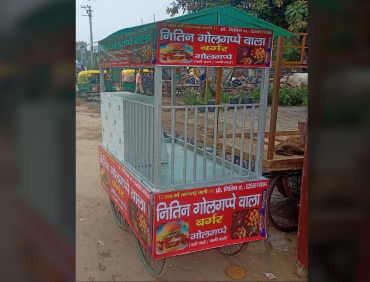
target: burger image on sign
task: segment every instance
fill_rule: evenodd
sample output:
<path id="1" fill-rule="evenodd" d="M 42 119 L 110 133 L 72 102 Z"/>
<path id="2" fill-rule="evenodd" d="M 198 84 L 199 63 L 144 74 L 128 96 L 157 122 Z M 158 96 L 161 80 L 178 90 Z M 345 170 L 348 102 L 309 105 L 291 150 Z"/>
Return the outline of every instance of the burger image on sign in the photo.
<path id="1" fill-rule="evenodd" d="M 161 45 L 160 54 L 160 59 L 162 62 L 177 63 L 188 63 L 192 61 L 192 55 L 191 48 L 186 48 L 186 44 L 174 43 L 169 43 L 163 48 Z"/>
<path id="2" fill-rule="evenodd" d="M 171 222 L 173 223 L 168 223 L 163 226 L 162 231 L 159 235 L 159 239 L 157 236 L 157 247 L 158 251 L 163 252 L 161 251 L 168 253 L 168 252 L 172 252 L 178 250 L 181 246 L 182 243 L 183 245 L 183 249 L 187 244 L 187 240 L 188 242 L 187 236 L 182 230 L 182 225 L 176 222 Z"/>
<path id="3" fill-rule="evenodd" d="M 100 168 L 101 176 L 100 174 L 101 178 L 101 183 L 104 189 L 109 193 L 109 189 L 110 185 L 109 186 L 110 181 L 108 173 L 104 167 L 102 165 Z"/>

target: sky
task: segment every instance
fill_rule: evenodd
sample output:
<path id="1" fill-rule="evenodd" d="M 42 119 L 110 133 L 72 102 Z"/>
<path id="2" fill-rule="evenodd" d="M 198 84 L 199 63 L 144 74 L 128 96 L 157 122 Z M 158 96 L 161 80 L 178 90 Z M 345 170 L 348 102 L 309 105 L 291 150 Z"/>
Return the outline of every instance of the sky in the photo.
<path id="1" fill-rule="evenodd" d="M 82 16 L 82 14 L 87 15 L 85 9 L 81 8 L 81 5 L 90 5 L 93 11 L 92 16 L 93 42 L 96 42 L 121 29 L 139 25 L 141 25 L 141 17 L 144 24 L 146 24 L 154 21 L 153 13 L 155 16 L 155 20 L 158 21 L 168 19 L 171 17 L 166 13 L 166 8 L 169 7 L 173 0 L 88 0 L 76 0 L 76 41 L 85 41 L 90 44 L 89 16 Z M 181 11 L 179 15 L 183 15 Z"/>

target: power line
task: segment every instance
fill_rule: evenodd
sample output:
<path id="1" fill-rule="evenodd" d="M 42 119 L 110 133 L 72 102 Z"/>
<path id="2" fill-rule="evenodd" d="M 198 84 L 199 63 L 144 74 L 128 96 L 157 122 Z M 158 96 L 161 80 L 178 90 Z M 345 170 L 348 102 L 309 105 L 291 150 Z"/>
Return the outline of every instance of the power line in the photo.
<path id="1" fill-rule="evenodd" d="M 105 10 L 99 13 L 97 13 L 97 15 L 103 13 L 108 10 L 117 6 L 123 3 L 125 0 L 123 0 L 123 1 Z"/>
<path id="2" fill-rule="evenodd" d="M 95 8 L 105 2 L 107 0 L 103 0 L 103 1 L 95 6 Z"/>

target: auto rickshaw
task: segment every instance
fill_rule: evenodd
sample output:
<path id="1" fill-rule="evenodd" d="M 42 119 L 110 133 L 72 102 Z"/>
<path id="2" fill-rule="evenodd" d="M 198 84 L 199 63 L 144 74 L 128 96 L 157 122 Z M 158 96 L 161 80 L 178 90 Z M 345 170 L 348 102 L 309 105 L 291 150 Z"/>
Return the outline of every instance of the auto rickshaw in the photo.
<path id="1" fill-rule="evenodd" d="M 122 71 L 122 90 L 125 91 L 135 92 L 136 88 L 136 76 L 137 70 L 131 69 L 127 69 Z M 147 69 L 143 69 L 142 72 L 142 78 L 141 76 L 143 90 L 144 94 L 148 96 L 152 96 L 154 92 L 154 87 L 153 72 Z M 171 78 L 169 74 L 169 69 L 164 69 L 162 72 L 162 87 L 165 92 L 171 93 L 171 86 L 170 84 Z"/>
<path id="2" fill-rule="evenodd" d="M 83 98 L 86 98 L 87 96 L 91 96 L 91 94 L 99 94 L 100 92 L 100 77 L 99 70 L 90 70 L 88 71 L 83 71 L 78 74 L 77 83 L 77 91 L 79 96 Z M 104 75 L 106 91 L 115 91 L 112 87 L 112 80 L 109 76 L 106 70 L 105 69 L 104 74 Z"/>
<path id="3" fill-rule="evenodd" d="M 123 91 L 135 92 L 136 88 L 136 71 L 133 69 L 125 69 L 127 70 L 123 70 L 121 74 L 122 88 Z M 142 73 L 146 74 L 151 72 L 147 69 L 144 69 Z"/>

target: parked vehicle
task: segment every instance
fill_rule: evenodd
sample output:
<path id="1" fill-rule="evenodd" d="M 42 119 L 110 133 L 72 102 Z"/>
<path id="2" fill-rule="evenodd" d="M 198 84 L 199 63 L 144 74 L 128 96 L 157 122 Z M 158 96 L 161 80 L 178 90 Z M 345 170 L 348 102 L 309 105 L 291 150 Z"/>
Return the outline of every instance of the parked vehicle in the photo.
<path id="1" fill-rule="evenodd" d="M 99 94 L 100 92 L 100 74 L 98 70 L 92 70 L 88 71 L 83 71 L 78 74 L 77 83 L 77 95 L 80 97 L 85 98 L 89 96 Z M 114 91 L 112 87 L 113 82 L 106 70 L 104 72 L 105 87 L 107 92 Z"/>

